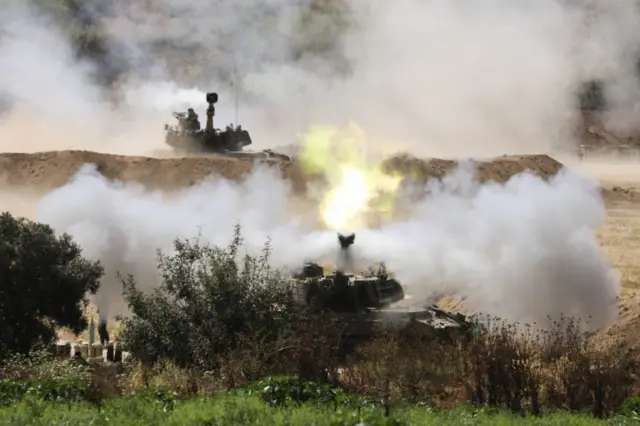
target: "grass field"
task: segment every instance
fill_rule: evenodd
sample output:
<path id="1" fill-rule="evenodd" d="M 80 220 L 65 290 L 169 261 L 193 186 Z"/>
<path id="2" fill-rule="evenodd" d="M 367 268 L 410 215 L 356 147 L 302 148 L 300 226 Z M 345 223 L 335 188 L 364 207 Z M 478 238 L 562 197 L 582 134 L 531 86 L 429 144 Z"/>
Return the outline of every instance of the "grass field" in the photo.
<path id="1" fill-rule="evenodd" d="M 391 408 L 387 418 L 383 407 L 343 408 L 327 405 L 312 405 L 287 408 L 270 407 L 258 397 L 228 396 L 196 398 L 177 403 L 139 398 L 133 398 L 111 400 L 100 409 L 84 404 L 67 405 L 34 401 L 26 401 L 8 408 L 0 409 L 0 423 L 4 425 L 98 425 L 117 424 L 121 426 L 132 425 L 289 425 L 450 425 L 505 425 L 509 424 L 544 425 L 592 425 L 609 424 L 614 425 L 636 424 L 638 420 L 618 416 L 607 420 L 594 420 L 587 415 L 563 413 L 547 415 L 541 418 L 523 418 L 493 410 L 475 410 L 469 406 L 447 411 L 438 411 L 427 408 Z"/>

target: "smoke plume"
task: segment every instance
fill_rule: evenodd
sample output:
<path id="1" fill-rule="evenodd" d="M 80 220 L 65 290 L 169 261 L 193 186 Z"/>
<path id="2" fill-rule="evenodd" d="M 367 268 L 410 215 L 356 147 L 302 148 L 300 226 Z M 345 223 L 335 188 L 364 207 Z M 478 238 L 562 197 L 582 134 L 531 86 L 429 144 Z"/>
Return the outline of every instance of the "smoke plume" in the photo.
<path id="1" fill-rule="evenodd" d="M 576 92 L 581 82 L 594 78 L 608 83 L 607 97 L 612 107 L 610 123 L 627 132 L 639 127 L 634 109 L 640 94 L 635 69 L 640 24 L 635 1 L 575 0 L 454 2 L 407 0 L 373 3 L 348 0 L 244 1 L 219 0 L 211 2 L 164 0 L 158 2 L 86 0 L 65 15 L 38 2 L 8 2 L 1 15 L 4 32 L 0 52 L 0 94 L 14 106 L 0 129 L 3 150 L 31 150 L 78 148 L 121 153 L 149 153 L 162 148 L 162 124 L 170 118 L 170 110 L 192 106 L 204 112 L 204 92 L 213 90 L 221 93 L 217 122 L 220 127 L 236 120 L 235 95 L 239 96 L 239 121 L 254 134 L 255 149 L 294 143 L 298 133 L 319 122 L 340 125 L 353 120 L 379 137 L 372 149 L 408 149 L 420 155 L 447 156 L 471 156 L 544 151 L 571 142 L 576 121 Z M 100 36 L 94 55 L 77 56 L 77 44 L 96 33 Z"/>
<path id="2" fill-rule="evenodd" d="M 616 297 L 620 288 L 619 280 L 599 248 L 594 232 L 604 219 L 604 206 L 595 184 L 565 169 L 548 182 L 527 173 L 515 176 L 505 184 L 481 184 L 475 180 L 472 166 L 464 164 L 442 181 L 428 181 L 426 188 L 429 194 L 423 202 L 403 208 L 411 210 L 408 219 L 359 232 L 350 250 L 357 260 L 386 261 L 387 266 L 406 287 L 415 305 L 423 305 L 443 295 L 462 295 L 470 309 L 508 319 L 544 323 L 549 315 L 556 319 L 560 313 L 590 319 L 592 328 L 607 325 L 617 316 Z M 85 256 L 103 261 L 107 271 L 96 301 L 114 316 L 122 311 L 121 286 L 115 273 L 132 273 L 143 288 L 157 286 L 156 249 L 171 251 L 173 239 L 198 237 L 205 242 L 224 246 L 230 242 L 234 223 L 242 224 L 246 253 L 258 255 L 268 237 L 272 239 L 274 266 L 298 269 L 306 259 L 338 258 L 339 246 L 335 233 L 318 229 L 308 224 L 302 215 L 289 213 L 291 196 L 289 186 L 268 169 L 258 169 L 243 182 L 236 183 L 214 178 L 169 196 L 132 184 L 109 182 L 87 165 L 66 185 L 48 194 L 39 205 L 38 220 L 48 223 L 61 232 L 68 232 L 83 248 Z"/>
<path id="3" fill-rule="evenodd" d="M 110 182 L 97 172 L 93 165 L 86 165 L 66 184 L 43 197 L 38 206 L 37 220 L 49 224 L 58 231 L 69 233 L 82 248 L 85 257 L 103 262 L 106 273 L 96 300 L 99 309 L 114 316 L 122 312 L 121 283 L 116 274 L 133 274 L 142 289 L 148 289 L 158 285 L 156 250 L 160 249 L 171 254 L 175 238 L 189 239 L 198 237 L 201 241 L 224 247 L 231 242 L 235 224 L 241 225 L 247 253 L 258 256 L 269 236 L 275 251 L 272 261 L 275 267 L 285 267 L 288 263 L 298 268 L 308 255 L 313 258 L 324 255 L 323 250 L 334 246 L 335 236 L 313 231 L 304 215 L 291 216 L 287 211 L 292 203 L 290 188 L 272 170 L 257 168 L 245 181 L 238 183 L 212 177 L 190 188 L 171 194 L 148 190 L 136 183 Z"/>
<path id="4" fill-rule="evenodd" d="M 594 231 L 604 223 L 605 207 L 596 184 L 564 168 L 547 183 L 529 172 L 516 175 L 504 184 L 481 184 L 474 179 L 473 164 L 462 164 L 456 171 L 441 181 L 432 180 L 427 185 L 429 196 L 421 203 L 406 208 L 412 211 L 407 221 L 385 225 L 380 229 L 361 232 L 358 236 L 361 255 L 373 259 L 383 259 L 418 304 L 433 302 L 444 296 L 462 296 L 470 309 L 487 314 L 539 325 L 549 324 L 548 317 L 557 320 L 561 314 L 580 318 L 596 329 L 609 324 L 617 317 L 617 297 L 620 290 L 619 278 L 600 249 Z"/>

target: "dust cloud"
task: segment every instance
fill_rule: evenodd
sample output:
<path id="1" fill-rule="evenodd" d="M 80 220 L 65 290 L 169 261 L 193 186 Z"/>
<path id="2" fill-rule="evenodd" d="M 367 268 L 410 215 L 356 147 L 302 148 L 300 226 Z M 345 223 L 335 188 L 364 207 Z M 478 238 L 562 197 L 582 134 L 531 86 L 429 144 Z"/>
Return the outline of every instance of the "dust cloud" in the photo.
<path id="1" fill-rule="evenodd" d="M 609 155 L 599 155 L 590 154 L 589 158 L 586 158 L 582 161 L 570 165 L 579 169 L 587 175 L 598 180 L 603 187 L 611 187 L 616 186 L 638 188 L 640 187 L 640 170 L 638 170 L 638 156 L 626 155 L 619 155 L 615 156 Z"/>

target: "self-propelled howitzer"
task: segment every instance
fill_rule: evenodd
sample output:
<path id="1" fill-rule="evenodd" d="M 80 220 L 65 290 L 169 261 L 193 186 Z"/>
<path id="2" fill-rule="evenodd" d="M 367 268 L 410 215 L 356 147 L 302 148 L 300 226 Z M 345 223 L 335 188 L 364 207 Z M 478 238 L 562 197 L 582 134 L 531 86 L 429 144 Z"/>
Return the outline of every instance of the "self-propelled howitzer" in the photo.
<path id="1" fill-rule="evenodd" d="M 394 308 L 394 304 L 405 299 L 405 291 L 398 280 L 389 277 L 383 262 L 368 269 L 368 273 L 358 274 L 349 273 L 339 268 L 335 273 L 325 273 L 324 268 L 316 262 L 308 262 L 293 277 L 299 301 L 307 305 L 315 311 L 333 314 L 334 321 L 326 325 L 337 333 L 342 333 L 342 339 L 346 336 L 355 342 L 370 338 L 382 331 L 391 328 L 405 330 L 416 336 L 455 338 L 464 334 L 468 331 L 470 324 L 462 314 L 449 312 L 435 305 L 410 309 L 406 308 Z M 339 256 L 348 258 L 350 246 L 355 243 L 355 234 L 347 236 L 338 235 L 339 248 Z"/>
<path id="2" fill-rule="evenodd" d="M 244 147 L 253 144 L 250 134 L 239 125 L 227 125 L 224 131 L 214 128 L 215 105 L 218 101 L 218 93 L 206 93 L 206 101 L 208 105 L 206 112 L 206 126 L 202 129 L 198 120 L 198 116 L 190 110 L 189 114 L 174 112 L 174 116 L 178 121 L 178 126 L 165 125 L 165 142 L 177 150 L 189 152 L 203 152 L 222 153 L 242 151 Z"/>
<path id="3" fill-rule="evenodd" d="M 239 124 L 235 125 L 231 124 L 227 125 L 223 131 L 214 127 L 215 105 L 218 101 L 218 94 L 214 92 L 206 93 L 206 101 L 208 105 L 206 112 L 206 125 L 202 128 L 196 113 L 190 108 L 187 113 L 181 112 L 172 112 L 178 123 L 176 127 L 165 123 L 165 143 L 170 146 L 176 151 L 185 154 L 203 154 L 212 153 L 238 157 L 243 156 L 266 158 L 275 158 L 279 160 L 290 161 L 291 157 L 268 150 L 257 152 L 244 151 L 245 148 L 253 143 L 250 133 Z"/>

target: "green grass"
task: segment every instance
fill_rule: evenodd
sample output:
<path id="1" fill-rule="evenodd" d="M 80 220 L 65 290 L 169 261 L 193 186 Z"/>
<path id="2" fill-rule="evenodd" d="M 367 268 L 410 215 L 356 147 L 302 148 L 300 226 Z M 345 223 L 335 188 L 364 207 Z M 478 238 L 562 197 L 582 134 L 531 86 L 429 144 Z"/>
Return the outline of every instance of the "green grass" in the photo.
<path id="1" fill-rule="evenodd" d="M 272 407 L 256 396 L 227 395 L 195 398 L 180 402 L 138 396 L 114 399 L 106 402 L 101 408 L 85 404 L 66 404 L 27 399 L 12 406 L 0 409 L 0 425 L 99 425 L 116 424 L 120 426 L 133 425 L 295 425 L 356 425 L 360 423 L 368 425 L 504 425 L 509 424 L 558 425 L 634 424 L 638 421 L 621 417 L 602 421 L 595 420 L 586 415 L 563 413 L 547 415 L 541 418 L 521 418 L 494 410 L 480 410 L 476 412 L 468 407 L 447 411 L 438 411 L 427 408 L 416 407 L 391 409 L 389 418 L 385 417 L 384 409 L 379 407 L 364 407 L 359 410 L 353 408 L 341 409 L 329 404 L 323 405 L 306 405 L 288 408 Z"/>

